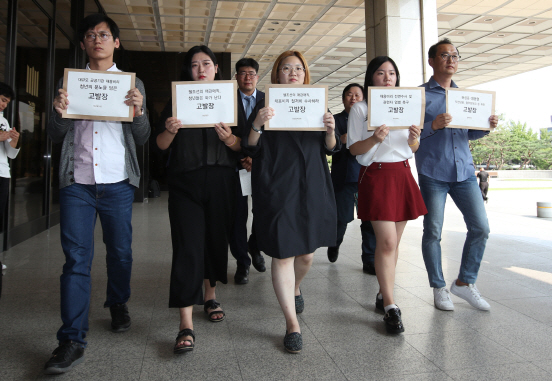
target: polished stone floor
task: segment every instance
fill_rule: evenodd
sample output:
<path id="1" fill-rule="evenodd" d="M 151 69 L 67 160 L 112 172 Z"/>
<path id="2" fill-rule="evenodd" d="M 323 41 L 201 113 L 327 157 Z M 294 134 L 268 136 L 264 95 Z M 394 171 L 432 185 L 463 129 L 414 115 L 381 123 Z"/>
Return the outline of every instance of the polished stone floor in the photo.
<path id="1" fill-rule="evenodd" d="M 467 380 L 552 380 L 552 219 L 536 219 L 536 201 L 552 201 L 551 181 L 535 189 L 527 189 L 529 183 L 502 183 L 492 182 L 487 209 L 492 230 L 477 285 L 492 307 L 490 312 L 477 311 L 453 295 L 456 309 L 452 313 L 435 310 L 420 250 L 422 219 L 407 224 L 402 241 L 396 279 L 396 300 L 402 311 L 406 330 L 404 334 L 392 336 L 386 334 L 380 313 L 374 309 L 374 299 L 378 288 L 375 276 L 363 274 L 360 257 L 359 220 L 350 223 L 338 261 L 330 265 L 324 248 L 317 250 L 313 267 L 302 284 L 306 307 L 300 319 L 304 340 L 304 351 L 297 356 L 286 353 L 282 345 L 285 323 L 272 288 L 269 270 L 261 274 L 252 269 L 249 284 L 241 286 L 232 284 L 236 261 L 231 260 L 228 271 L 230 283 L 218 287 L 217 297 L 227 313 L 226 321 L 215 324 L 208 322 L 200 306 L 194 312 L 196 347 L 192 353 L 175 356 L 171 350 L 178 330 L 178 311 L 167 307 L 171 256 L 170 231 L 167 212 L 167 194 L 148 203 L 134 205 L 134 262 L 130 305 L 132 328 L 124 334 L 110 333 L 109 311 L 103 308 L 106 276 L 105 250 L 99 225 L 96 232 L 96 257 L 92 267 L 93 284 L 88 341 L 84 362 L 64 376 L 42 376 L 42 367 L 57 344 L 55 334 L 59 326 L 59 277 L 64 260 L 60 247 L 58 226 L 16 246 L 4 253 L 5 270 L 3 295 L 0 301 L 0 380 L 66 379 L 71 380 Z M 445 277 L 449 285 L 457 275 L 465 228 L 461 215 L 449 198 L 447 205 L 442 245 Z"/>

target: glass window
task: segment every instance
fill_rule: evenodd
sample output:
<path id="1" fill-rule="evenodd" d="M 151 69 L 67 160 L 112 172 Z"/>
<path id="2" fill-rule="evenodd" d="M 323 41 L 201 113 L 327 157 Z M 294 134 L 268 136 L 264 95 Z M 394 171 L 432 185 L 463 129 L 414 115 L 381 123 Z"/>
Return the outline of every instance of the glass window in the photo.
<path id="1" fill-rule="evenodd" d="M 14 105 L 16 112 L 16 128 L 20 133 L 19 143 L 20 153 L 11 163 L 12 178 L 11 185 L 11 200 L 10 228 L 36 219 L 44 215 L 44 156 L 46 144 L 45 121 L 45 106 L 47 61 L 48 35 L 48 24 L 49 20 L 37 6 L 32 1 L 20 1 L 18 5 L 18 19 L 15 79 L 15 89 L 17 101 Z"/>
<path id="2" fill-rule="evenodd" d="M 63 77 L 65 68 L 72 68 L 71 57 L 71 44 L 64 34 L 58 29 L 56 35 L 55 65 L 54 72 L 54 88 L 48 90 L 54 94 L 59 80 Z M 52 144 L 51 158 L 51 188 L 50 201 L 51 199 L 50 210 L 51 213 L 59 210 L 59 167 L 62 143 L 58 143 L 56 144 Z"/>
<path id="3" fill-rule="evenodd" d="M 6 65 L 5 67 L 6 59 L 6 51 L 7 29 L 7 16 L 8 8 L 7 10 L 8 2 L 6 1 L 0 1 L 0 81 L 5 83 L 5 75 Z"/>

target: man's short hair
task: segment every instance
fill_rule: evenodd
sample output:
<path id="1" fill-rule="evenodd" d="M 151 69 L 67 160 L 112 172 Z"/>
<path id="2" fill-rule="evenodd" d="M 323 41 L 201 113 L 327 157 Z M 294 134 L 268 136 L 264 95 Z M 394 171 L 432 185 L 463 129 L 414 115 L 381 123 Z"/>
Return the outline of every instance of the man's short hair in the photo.
<path id="1" fill-rule="evenodd" d="M 118 38 L 120 34 L 119 29 L 116 23 L 112 19 L 105 15 L 100 13 L 95 13 L 97 14 L 92 14 L 86 17 L 82 20 L 82 24 L 80 25 L 79 32 L 80 40 L 84 42 L 85 35 L 88 30 L 92 29 L 104 21 L 108 26 L 112 35 L 114 42 Z"/>
<path id="2" fill-rule="evenodd" d="M 0 82 L 0 96 L 4 96 L 10 99 L 10 101 L 14 99 L 15 98 L 15 94 L 13 90 L 10 86 L 3 82 Z"/>
<path id="3" fill-rule="evenodd" d="M 364 93 L 364 89 L 363 86 L 357 83 L 350 83 L 352 84 L 347 85 L 344 89 L 342 93 L 342 100 L 344 100 L 347 93 L 351 88 L 356 87 L 360 88 L 362 93 Z"/>
<path id="4" fill-rule="evenodd" d="M 236 73 L 240 71 L 238 70 L 243 67 L 252 67 L 258 74 L 259 66 L 259 65 L 257 61 L 251 58 L 241 58 L 235 65 Z"/>
<path id="5" fill-rule="evenodd" d="M 435 58 L 437 53 L 438 46 L 440 45 L 449 44 L 454 46 L 458 53 L 459 54 L 460 54 L 458 48 L 447 38 L 443 38 L 443 39 L 439 41 L 435 44 L 430 47 L 428 53 L 428 58 Z"/>

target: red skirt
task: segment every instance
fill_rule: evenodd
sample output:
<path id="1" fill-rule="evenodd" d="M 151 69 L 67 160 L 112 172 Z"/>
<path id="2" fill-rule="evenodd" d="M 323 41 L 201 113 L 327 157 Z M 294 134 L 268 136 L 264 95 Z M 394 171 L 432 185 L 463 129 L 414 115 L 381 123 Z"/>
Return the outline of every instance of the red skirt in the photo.
<path id="1" fill-rule="evenodd" d="M 358 184 L 358 217 L 363 221 L 392 221 L 396 222 L 416 219 L 420 216 L 428 213 L 419 188 L 412 175 L 408 161 L 392 163 L 372 163 L 369 167 L 361 166 Z"/>

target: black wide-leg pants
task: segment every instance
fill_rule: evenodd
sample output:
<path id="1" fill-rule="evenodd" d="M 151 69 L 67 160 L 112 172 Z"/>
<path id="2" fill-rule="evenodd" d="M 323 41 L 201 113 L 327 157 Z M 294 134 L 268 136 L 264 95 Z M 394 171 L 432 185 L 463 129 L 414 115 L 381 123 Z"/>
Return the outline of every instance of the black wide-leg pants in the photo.
<path id="1" fill-rule="evenodd" d="M 169 177 L 169 202 L 168 206 L 173 250 L 173 257 L 171 275 L 169 307 L 181 308 L 204 303 L 202 288 L 204 279 L 208 279 L 213 288 L 217 282 L 227 283 L 228 244 L 233 228 L 235 208 L 236 177 L 234 169 L 229 167 L 207 166 L 196 170 Z"/>

